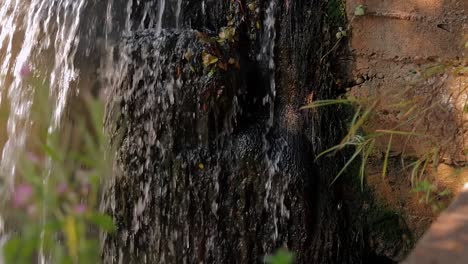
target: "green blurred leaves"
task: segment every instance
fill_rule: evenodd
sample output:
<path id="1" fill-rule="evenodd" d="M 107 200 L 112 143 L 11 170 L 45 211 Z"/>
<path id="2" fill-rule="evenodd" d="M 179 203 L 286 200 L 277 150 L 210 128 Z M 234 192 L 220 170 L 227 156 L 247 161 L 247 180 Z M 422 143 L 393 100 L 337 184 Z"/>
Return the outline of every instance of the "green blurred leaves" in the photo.
<path id="1" fill-rule="evenodd" d="M 19 174 L 15 186 L 32 186 L 34 195 L 33 199 L 28 200 L 28 204 L 21 208 L 10 207 L 9 217 L 15 222 L 15 232 L 11 234 L 3 249 L 6 263 L 33 263 L 38 257 L 40 252 L 54 263 L 99 263 L 100 259 L 99 244 L 99 230 L 106 232 L 112 232 L 116 229 L 112 217 L 98 211 L 98 196 L 102 179 L 110 173 L 111 168 L 112 152 L 107 146 L 107 139 L 103 131 L 104 107 L 100 100 L 89 97 L 80 98 L 79 105 L 82 109 L 79 114 L 74 115 L 71 120 L 66 120 L 60 130 L 50 132 L 50 112 L 47 106 L 48 96 L 43 84 L 34 80 L 37 87 L 34 106 L 41 114 L 31 116 L 34 125 L 31 134 L 31 149 L 26 150 L 22 155 L 18 165 Z"/>
<path id="2" fill-rule="evenodd" d="M 88 216 L 89 221 L 90 221 L 105 231 L 111 233 L 116 231 L 116 227 L 112 218 L 109 216 L 105 214 L 99 213 L 93 213 Z"/>
<path id="3" fill-rule="evenodd" d="M 291 252 L 285 249 L 279 249 L 272 255 L 265 256 L 264 261 L 265 263 L 272 264 L 293 264 L 294 262 L 294 254 Z"/>

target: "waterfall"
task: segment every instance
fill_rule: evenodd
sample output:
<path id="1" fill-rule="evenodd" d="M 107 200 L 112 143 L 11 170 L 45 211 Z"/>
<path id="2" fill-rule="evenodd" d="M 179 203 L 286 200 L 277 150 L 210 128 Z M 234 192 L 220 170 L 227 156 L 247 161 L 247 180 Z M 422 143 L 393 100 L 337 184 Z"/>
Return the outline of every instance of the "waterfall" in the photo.
<path id="1" fill-rule="evenodd" d="M 156 28 L 157 36 L 159 36 L 161 32 L 162 28 L 162 20 L 165 8 L 166 0 L 161 0 L 159 1 L 158 14 L 158 18 Z"/>
<path id="2" fill-rule="evenodd" d="M 119 150 L 122 173 L 127 182 L 119 187 L 119 178 L 113 176 L 103 207 L 121 223 L 118 241 L 114 245 L 111 238 L 104 243 L 110 249 L 103 254 L 111 263 L 124 262 L 134 255 L 149 263 L 166 262 L 183 259 L 188 262 L 200 254 L 208 256 L 223 256 L 218 242 L 230 237 L 248 236 L 237 232 L 243 224 L 250 225 L 249 230 L 258 229 L 261 246 L 256 250 L 262 254 L 272 251 L 285 235 L 292 203 L 290 191 L 291 174 L 280 171 L 290 145 L 283 135 L 273 138 L 275 128 L 275 100 L 277 96 L 275 54 L 277 16 L 281 9 L 279 0 L 263 1 L 264 18 L 258 22 L 259 38 L 252 41 L 256 49 L 248 63 L 258 64 L 267 91 L 259 97 L 259 107 L 268 116 L 255 117 L 251 123 L 237 124 L 244 103 L 241 90 L 248 85 L 238 79 L 244 77 L 239 65 L 247 60 L 234 46 L 231 52 L 227 46 L 215 48 L 202 41 L 198 31 L 208 31 L 215 38 L 225 23 L 227 4 L 237 5 L 237 0 L 220 3 L 216 1 L 150 0 L 3 0 L 7 2 L 0 7 L 0 52 L 1 66 L 0 87 L 2 91 L 1 104 L 10 103 L 7 128 L 8 138 L 4 147 L 0 168 L 8 187 L 14 182 L 15 166 L 18 154 L 27 144 L 31 111 L 35 90 L 26 80 L 28 75 L 37 75 L 48 88 L 52 109 L 49 131 L 59 130 L 71 96 L 83 91 L 96 81 L 109 96 L 110 108 L 120 114 L 118 122 L 125 134 Z M 212 52 L 225 61 L 229 70 L 215 68 L 211 71 L 202 65 L 201 53 Z M 191 7 L 194 13 L 189 19 L 186 13 Z M 250 219 L 264 219 L 261 225 Z M 122 194 L 131 198 L 122 203 Z M 211 10 L 216 10 L 222 18 L 218 18 Z M 234 247 L 240 247 L 244 244 L 240 240 Z M 236 6 L 239 15 L 243 7 Z M 229 57 L 222 58 L 225 51 Z"/>
<path id="3" fill-rule="evenodd" d="M 276 37 L 276 30 L 275 26 L 276 22 L 277 2 L 279 0 L 270 0 L 267 8 L 266 8 L 264 24 L 264 30 L 261 42 L 261 48 L 260 53 L 257 58 L 260 61 L 267 67 L 266 70 L 268 76 L 269 86 L 269 92 L 263 100 L 263 104 L 270 104 L 270 109 L 268 123 L 268 127 L 273 127 L 274 109 L 274 102 L 276 95 L 275 67 L 274 56 L 275 45 Z"/>
<path id="4" fill-rule="evenodd" d="M 283 155 L 287 146 L 287 142 L 281 138 L 275 140 L 275 142 L 271 142 L 268 136 L 274 125 L 276 89 L 275 66 L 276 18 L 278 0 L 270 0 L 265 10 L 265 18 L 263 24 L 263 31 L 261 41 L 260 53 L 258 54 L 257 59 L 264 66 L 268 83 L 268 92 L 263 99 L 263 104 L 269 106 L 269 113 L 265 131 L 262 136 L 265 155 L 264 161 L 266 165 L 266 174 L 264 206 L 271 216 L 272 224 L 271 237 L 273 241 L 277 241 L 279 232 L 278 228 L 283 219 L 289 218 L 289 214 L 288 210 L 284 204 L 284 197 L 288 187 L 291 176 L 289 174 L 278 176 L 280 171 L 279 166 L 280 161 L 284 158 Z M 265 250 L 268 250 L 265 242 L 263 246 Z"/>
<path id="5" fill-rule="evenodd" d="M 29 75 L 40 78 L 42 82 L 48 86 L 50 97 L 53 107 L 50 123 L 50 131 L 55 130 L 59 127 L 73 84 L 78 78 L 79 70 L 75 65 L 75 58 L 80 42 L 80 36 L 79 27 L 82 22 L 86 0 L 33 0 L 29 1 L 15 0 L 8 0 L 0 5 L 0 57 L 2 61 L 0 68 L 2 75 L 0 79 L 1 103 L 10 105 L 7 127 L 7 138 L 3 149 L 0 167 L 5 187 L 9 187 L 13 183 L 19 151 L 23 148 L 27 140 L 28 132 L 32 125 L 29 120 L 35 90 L 26 80 Z"/>
<path id="6" fill-rule="evenodd" d="M 177 0 L 177 8 L 175 14 L 175 18 L 176 28 L 179 29 L 180 27 L 180 16 L 182 4 L 182 0 Z"/>

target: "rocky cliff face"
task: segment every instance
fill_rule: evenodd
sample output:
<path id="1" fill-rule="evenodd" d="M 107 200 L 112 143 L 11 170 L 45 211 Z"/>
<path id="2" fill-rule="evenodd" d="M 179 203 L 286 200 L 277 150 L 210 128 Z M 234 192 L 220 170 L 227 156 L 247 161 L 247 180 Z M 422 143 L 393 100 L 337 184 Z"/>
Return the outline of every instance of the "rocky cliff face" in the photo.
<path id="1" fill-rule="evenodd" d="M 161 2 L 135 1 L 128 5 L 131 33 L 120 46 L 122 57 L 116 67 L 119 71 L 112 95 L 109 127 L 118 148 L 115 176 L 105 193 L 105 209 L 116 218 L 118 232 L 105 238 L 104 259 L 106 263 L 258 263 L 267 254 L 280 247 L 286 247 L 296 253 L 297 263 L 361 263 L 371 255 L 366 240 L 362 196 L 351 179 L 345 178 L 329 186 L 345 158 L 341 154 L 315 161 L 315 156 L 341 139 L 347 114 L 342 108 L 336 107 L 301 112 L 300 107 L 314 100 L 337 97 L 338 93 L 334 71 L 340 68 L 333 56 L 323 57 L 334 45 L 332 30 L 338 16 L 332 16 L 332 8 L 341 2 L 260 0 L 256 1 L 197 1 Z M 160 13 L 162 5 L 168 12 Z"/>

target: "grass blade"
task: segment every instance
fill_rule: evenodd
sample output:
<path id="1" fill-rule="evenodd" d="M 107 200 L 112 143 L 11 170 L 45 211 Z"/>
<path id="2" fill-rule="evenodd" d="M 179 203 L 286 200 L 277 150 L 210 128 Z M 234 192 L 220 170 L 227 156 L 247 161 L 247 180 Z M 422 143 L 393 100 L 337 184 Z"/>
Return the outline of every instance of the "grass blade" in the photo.
<path id="1" fill-rule="evenodd" d="M 330 184 L 331 185 L 333 185 L 336 181 L 345 171 L 354 160 L 362 151 L 362 146 L 357 148 L 352 156 L 348 161 L 342 168 L 339 173 L 338 173 Z"/>
<path id="2" fill-rule="evenodd" d="M 386 176 L 388 164 L 389 156 L 392 143 L 393 135 L 394 134 L 390 134 L 390 136 L 386 152 L 384 160 L 382 175 L 383 180 Z"/>
<path id="3" fill-rule="evenodd" d="M 364 113 L 355 123 L 353 117 L 353 122 L 350 129 L 349 129 L 348 133 L 343 140 L 341 144 L 343 144 L 343 142 L 349 141 L 357 132 L 358 130 L 364 123 L 377 105 L 379 101 L 375 101 Z M 355 119 L 356 117 L 358 115 L 355 115 Z"/>
<path id="4" fill-rule="evenodd" d="M 365 165 L 367 164 L 367 160 L 370 155 L 371 154 L 375 144 L 375 139 L 374 139 L 369 142 L 371 142 L 364 152 L 364 156 L 362 162 L 361 161 L 360 176 L 361 190 L 363 190 L 363 187 L 365 175 Z"/>
<path id="5" fill-rule="evenodd" d="M 411 175 L 411 184 L 414 188 L 415 184 L 415 178 L 417 174 L 418 176 L 418 170 L 421 163 L 421 161 L 419 160 L 415 162 L 414 161 L 413 165 L 414 163 Z"/>
<path id="6" fill-rule="evenodd" d="M 399 135 L 410 136 L 414 136 L 427 137 L 427 135 L 417 133 L 413 132 L 404 131 L 392 130 L 376 130 L 376 132 L 385 134 L 389 134 L 394 135 L 392 134 Z"/>
<path id="7" fill-rule="evenodd" d="M 352 104 L 358 101 L 354 99 L 329 99 L 327 100 L 319 100 L 312 103 L 304 106 L 300 108 L 300 110 L 311 109 L 326 106 L 338 104 Z"/>

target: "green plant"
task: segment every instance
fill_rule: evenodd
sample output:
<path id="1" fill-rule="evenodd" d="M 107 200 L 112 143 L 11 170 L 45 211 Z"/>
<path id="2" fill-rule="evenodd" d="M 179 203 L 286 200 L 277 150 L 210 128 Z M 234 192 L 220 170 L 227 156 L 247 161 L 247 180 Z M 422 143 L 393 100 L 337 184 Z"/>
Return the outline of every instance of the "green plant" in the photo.
<path id="1" fill-rule="evenodd" d="M 104 110 L 101 102 L 90 97 L 86 97 L 80 106 L 88 112 L 87 118 L 80 116 L 74 117 L 73 125 L 64 124 L 62 129 L 50 132 L 48 123 L 51 111 L 49 107 L 46 82 L 38 77 L 30 74 L 24 77 L 29 84 L 35 87 L 36 97 L 34 101 L 32 119 L 33 125 L 28 147 L 21 156 L 18 166 L 18 172 L 13 188 L 9 205 L 5 208 L 7 213 L 7 223 L 12 223 L 8 240 L 4 246 L 4 255 L 6 263 L 34 263 L 36 258 L 42 258 L 57 263 L 100 263 L 99 240 L 99 232 L 113 232 L 115 228 L 112 218 L 98 210 L 100 186 L 101 181 L 110 171 L 110 158 L 106 144 L 107 140 L 102 131 L 103 114 Z"/>
<path id="2" fill-rule="evenodd" d="M 403 148 L 398 150 L 397 155 L 401 156 L 401 161 L 405 170 L 409 170 L 411 174 L 411 183 L 413 187 L 425 179 L 428 168 L 432 166 L 432 171 L 436 171 L 440 158 L 450 152 L 454 152 L 452 147 L 454 139 L 443 134 L 444 128 L 439 124 L 430 121 L 433 114 L 448 113 L 447 109 L 452 107 L 448 101 L 452 98 L 462 98 L 466 91 L 466 87 L 461 87 L 459 92 L 447 96 L 441 92 L 438 85 L 430 85 L 436 80 L 445 80 L 446 76 L 464 76 L 466 72 L 466 65 L 462 62 L 458 61 L 440 63 L 434 63 L 409 71 L 408 80 L 404 88 L 397 92 L 389 92 L 383 91 L 376 95 L 363 94 L 357 98 L 350 96 L 337 99 L 315 101 L 300 109 L 313 109 L 321 107 L 329 107 L 335 105 L 351 105 L 356 112 L 350 121 L 347 133 L 340 143 L 320 153 L 317 158 L 334 153 L 340 150 L 352 148 L 353 151 L 346 163 L 331 182 L 332 185 L 351 165 L 355 161 L 360 159 L 359 174 L 362 186 L 364 179 L 364 173 L 366 164 L 371 156 L 379 156 L 383 153 L 382 177 L 386 177 L 393 147 L 396 141 L 403 144 Z M 375 13 L 367 12 L 366 7 L 359 4 L 354 10 L 354 14 L 345 30 L 339 27 L 336 34 L 337 42 L 334 47 L 323 56 L 322 60 L 334 50 L 342 39 L 349 34 L 351 22 L 357 17 Z M 425 149 L 425 153 L 406 153 L 408 143 L 415 138 L 419 144 L 421 149 Z M 395 125 L 386 124 L 383 128 L 376 116 L 384 111 L 390 114 Z M 462 114 L 468 112 L 465 99 L 461 109 Z M 418 158 L 407 166 L 405 165 L 406 159 L 415 160 L 414 155 Z M 387 144 L 384 151 L 380 145 L 386 141 Z M 368 91 L 369 94 L 376 91 Z"/>
<path id="3" fill-rule="evenodd" d="M 335 36 L 337 40 L 331 49 L 329 50 L 321 57 L 320 62 L 322 63 L 326 57 L 332 53 L 339 45 L 344 38 L 348 36 L 348 32 L 350 32 L 352 23 L 356 17 L 363 16 L 366 14 L 366 9 L 364 5 L 358 5 L 355 9 L 354 14 L 351 18 L 346 28 L 340 27 L 339 26 Z M 329 1 L 328 10 L 330 19 L 336 23 L 344 23 L 343 21 L 345 16 L 344 5 L 342 1 L 339 0 Z"/>
<path id="4" fill-rule="evenodd" d="M 354 147 L 354 152 L 331 182 L 330 184 L 335 183 L 344 172 L 349 168 L 352 163 L 360 158 L 359 176 L 362 189 L 364 184 L 365 172 L 365 168 L 369 158 L 373 154 L 375 150 L 376 141 L 380 138 L 388 137 L 388 143 L 386 148 L 384 161 L 382 169 L 382 177 L 386 177 L 388 166 L 388 162 L 393 139 L 395 135 L 404 136 L 412 136 L 425 137 L 425 135 L 416 133 L 413 131 L 406 131 L 398 130 L 398 126 L 392 130 L 376 129 L 363 134 L 363 127 L 375 112 L 381 101 L 376 98 L 369 98 L 365 100 L 361 100 L 352 97 L 345 99 L 339 99 L 319 100 L 303 107 L 300 109 L 312 109 L 320 107 L 330 106 L 334 105 L 345 104 L 353 106 L 356 111 L 350 123 L 347 133 L 340 143 L 320 153 L 316 158 L 317 159 L 325 155 L 332 154 L 347 147 Z"/>
<path id="5" fill-rule="evenodd" d="M 265 263 L 272 264 L 290 264 L 294 263 L 294 254 L 291 252 L 285 249 L 278 249 L 273 255 L 269 255 L 265 256 L 264 261 Z"/>
<path id="6" fill-rule="evenodd" d="M 227 25 L 219 30 L 218 34 L 214 36 L 210 36 L 204 33 L 199 32 L 198 37 L 206 46 L 201 55 L 203 67 L 208 71 L 208 76 L 212 76 L 216 71 L 220 70 L 227 71 L 229 66 L 233 66 L 236 68 L 240 67 L 237 59 L 231 53 L 232 48 L 237 44 L 239 36 L 238 30 L 239 22 L 236 16 L 239 12 L 242 18 L 239 20 L 243 20 L 245 15 L 240 1 L 235 1 L 230 3 L 230 6 L 232 14 L 228 15 L 227 20 Z M 255 8 L 255 3 L 251 3 L 247 6 L 250 8 Z M 241 9 L 238 12 L 236 8 Z"/>
<path id="7" fill-rule="evenodd" d="M 355 7 L 354 14 L 356 16 L 364 16 L 366 13 L 366 7 L 364 5 L 360 4 Z"/>
<path id="8" fill-rule="evenodd" d="M 411 191 L 418 194 L 422 194 L 420 201 L 422 203 L 429 204 L 431 205 L 433 210 L 437 211 L 444 208 L 444 203 L 440 202 L 438 198 L 446 197 L 451 195 L 451 191 L 449 189 L 445 189 L 441 191 L 432 183 L 426 179 L 418 182 L 417 183 Z"/>

